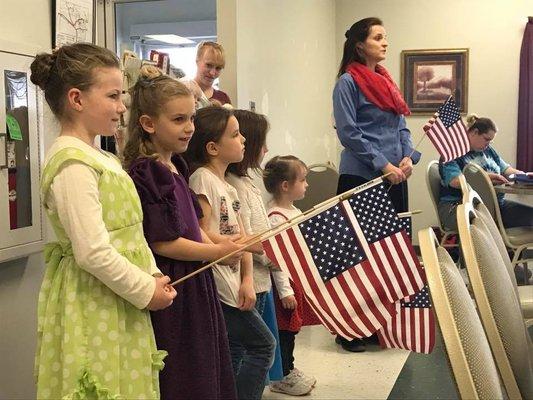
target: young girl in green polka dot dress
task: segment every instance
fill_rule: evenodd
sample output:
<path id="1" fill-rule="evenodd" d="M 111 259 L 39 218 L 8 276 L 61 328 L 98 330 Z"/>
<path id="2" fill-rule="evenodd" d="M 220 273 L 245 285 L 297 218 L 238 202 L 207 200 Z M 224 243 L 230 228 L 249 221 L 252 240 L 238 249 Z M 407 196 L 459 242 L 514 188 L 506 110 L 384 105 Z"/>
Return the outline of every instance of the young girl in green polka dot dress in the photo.
<path id="1" fill-rule="evenodd" d="M 143 234 L 141 205 L 133 183 L 114 156 L 95 148 L 94 142 L 96 135 L 111 135 L 115 133 L 120 115 L 126 110 L 121 100 L 122 78 L 118 60 L 112 52 L 91 44 L 79 43 L 62 47 L 51 54 L 38 54 L 31 66 L 31 81 L 44 90 L 46 100 L 61 125 L 61 133 L 48 151 L 42 176 L 41 189 L 43 204 L 58 241 L 45 247 L 46 269 L 38 303 L 38 343 L 36 357 L 37 399 L 121 399 L 160 398 L 158 377 L 166 352 L 157 350 L 148 311 L 163 309 L 171 304 L 176 293 L 156 266 Z"/>

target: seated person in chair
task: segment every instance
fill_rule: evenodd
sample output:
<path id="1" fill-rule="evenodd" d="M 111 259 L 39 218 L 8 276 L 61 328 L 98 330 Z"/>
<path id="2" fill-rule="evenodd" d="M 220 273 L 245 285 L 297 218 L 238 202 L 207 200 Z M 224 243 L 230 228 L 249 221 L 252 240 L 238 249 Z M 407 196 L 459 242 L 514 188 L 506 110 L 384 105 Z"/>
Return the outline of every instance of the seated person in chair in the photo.
<path id="1" fill-rule="evenodd" d="M 496 134 L 497 129 L 493 121 L 488 118 L 481 118 L 471 114 L 467 119 L 468 129 L 467 133 L 471 150 L 465 155 L 447 163 L 439 163 L 439 169 L 441 180 L 441 185 L 438 209 L 440 219 L 447 230 L 457 230 L 456 207 L 461 202 L 462 196 L 458 177 L 462 174 L 463 168 L 469 163 L 475 163 L 486 171 L 494 185 L 507 183 L 509 175 L 518 173 L 523 174 L 524 172 L 517 170 L 504 161 L 490 145 Z M 533 207 L 505 199 L 503 194 L 498 194 L 497 196 L 503 223 L 506 228 L 525 226 L 533 226 Z"/>

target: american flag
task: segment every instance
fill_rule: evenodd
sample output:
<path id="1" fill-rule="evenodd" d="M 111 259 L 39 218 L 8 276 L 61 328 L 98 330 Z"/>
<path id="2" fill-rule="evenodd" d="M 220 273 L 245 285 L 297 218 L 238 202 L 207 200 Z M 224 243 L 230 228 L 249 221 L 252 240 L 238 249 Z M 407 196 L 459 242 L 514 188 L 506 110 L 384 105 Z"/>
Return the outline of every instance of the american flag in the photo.
<path id="1" fill-rule="evenodd" d="M 427 284 L 421 291 L 396 303 L 397 314 L 382 329 L 378 330 L 378 337 L 383 348 L 399 348 L 416 352 L 428 354 L 432 352 L 435 342 L 435 320 L 428 292 Z"/>
<path id="2" fill-rule="evenodd" d="M 402 229 L 404 229 L 409 239 L 412 239 L 412 219 L 411 215 L 403 216 L 398 215 L 399 221 L 401 225 Z"/>
<path id="3" fill-rule="evenodd" d="M 444 162 L 448 162 L 466 154 L 470 149 L 470 145 L 468 140 L 466 128 L 461 118 L 459 110 L 453 98 L 450 98 L 440 107 L 431 119 L 422 127 L 441 156 Z"/>
<path id="4" fill-rule="evenodd" d="M 267 256 L 289 274 L 294 281 L 301 287 L 320 320 L 330 331 L 349 339 L 369 336 L 390 320 L 396 311 L 393 303 L 420 290 L 423 286 L 420 265 L 408 238 L 398 219 L 383 183 L 378 182 L 355 194 L 350 198 L 327 209 L 303 222 L 291 227 L 264 241 L 263 245 Z"/>

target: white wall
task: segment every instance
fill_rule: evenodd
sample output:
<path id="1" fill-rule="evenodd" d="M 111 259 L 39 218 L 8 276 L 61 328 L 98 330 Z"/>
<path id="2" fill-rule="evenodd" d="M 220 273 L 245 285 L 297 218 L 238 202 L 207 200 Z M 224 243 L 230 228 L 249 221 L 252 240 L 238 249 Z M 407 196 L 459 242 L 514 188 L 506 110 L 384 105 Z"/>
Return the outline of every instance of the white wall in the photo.
<path id="1" fill-rule="evenodd" d="M 33 364 L 36 339 L 36 312 L 37 298 L 44 269 L 44 258 L 42 252 L 18 260 L 0 264 L 0 397 L 4 399 L 26 399 L 35 398 L 35 388 L 33 374 Z M 2 0 L 0 4 L 0 13 L 2 21 L 0 25 L 0 50 L 30 52 L 49 50 L 51 46 L 51 0 Z M 45 120 L 45 148 L 47 148 L 53 139 L 54 126 L 51 122 L 51 118 L 47 112 Z"/>
<path id="2" fill-rule="evenodd" d="M 268 140 L 270 155 L 293 153 L 309 163 L 331 161 L 338 165 L 339 145 L 331 125 L 331 93 L 344 41 L 344 32 L 356 21 L 367 16 L 377 16 L 383 19 L 389 36 L 388 58 L 384 63 L 399 84 L 400 74 L 400 51 L 410 49 L 469 48 L 469 112 L 491 117 L 500 128 L 494 144 L 503 157 L 511 163 L 515 163 L 519 54 L 523 31 L 528 15 L 533 15 L 533 3 L 523 0 L 512 1 L 450 0 L 445 7 L 434 1 L 404 0 L 375 0 L 371 2 L 359 0 L 295 0 L 290 2 L 278 0 L 217 0 L 217 29 L 220 41 L 227 51 L 227 66 L 221 77 L 221 87 L 228 92 L 238 107 L 248 108 L 250 100 L 255 101 L 257 110 L 268 115 L 272 128 Z M 437 158 L 437 153 L 426 138 L 419 148 L 424 154 L 410 181 L 410 208 L 424 210 L 414 221 L 415 232 L 420 228 L 437 224 L 437 219 L 425 185 L 425 171 L 428 161 Z M 429 117 L 415 116 L 407 118 L 415 144 L 422 136 L 421 128 Z"/>
<path id="3" fill-rule="evenodd" d="M 334 17 L 335 3 L 331 0 L 293 0 L 289 2 L 282 0 L 222 0 L 217 3 L 218 21 L 218 36 L 228 55 L 227 67 L 221 78 L 221 88 L 228 90 L 236 107 L 248 109 L 250 101 L 255 101 L 257 111 L 268 116 L 271 126 L 268 142 L 270 152 L 267 157 L 284 154 L 294 154 L 308 163 L 331 161 L 336 163 L 338 157 L 337 140 L 331 123 L 331 90 L 334 82 L 336 65 Z"/>
<path id="4" fill-rule="evenodd" d="M 468 112 L 492 118 L 500 130 L 493 144 L 503 158 L 514 165 L 516 158 L 516 135 L 518 90 L 519 56 L 523 32 L 528 16 L 533 14 L 533 2 L 525 0 L 506 1 L 502 0 L 449 0 L 445 4 L 434 1 L 406 0 L 380 0 L 368 1 L 336 0 L 336 34 L 337 60 L 341 58 L 345 32 L 356 20 L 374 15 L 382 19 L 388 34 L 389 44 L 387 59 L 384 63 L 398 83 L 400 78 L 400 51 L 411 49 L 470 48 L 468 96 Z M 414 232 L 424 227 L 437 224 L 437 219 L 425 185 L 425 169 L 430 160 L 438 158 L 437 153 L 426 138 L 420 147 L 424 157 L 410 180 L 410 209 L 422 209 L 424 213 L 414 218 Z M 429 117 L 414 116 L 407 119 L 415 143 L 421 138 L 423 125 Z"/>

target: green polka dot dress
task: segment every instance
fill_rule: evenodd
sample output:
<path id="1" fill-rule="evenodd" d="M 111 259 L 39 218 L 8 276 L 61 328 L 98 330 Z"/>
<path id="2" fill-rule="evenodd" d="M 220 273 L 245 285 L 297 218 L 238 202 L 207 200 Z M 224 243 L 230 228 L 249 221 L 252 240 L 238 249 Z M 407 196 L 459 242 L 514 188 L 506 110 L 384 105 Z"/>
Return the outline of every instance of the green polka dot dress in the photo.
<path id="1" fill-rule="evenodd" d="M 47 245 L 45 249 L 46 271 L 39 297 L 38 312 L 38 343 L 36 357 L 37 397 L 43 399 L 159 399 L 159 375 L 166 352 L 157 350 L 148 311 L 139 309 L 113 292 L 99 280 L 78 266 L 72 254 L 72 247 L 55 211 L 44 207 L 59 241 Z M 55 153 L 44 168 L 41 187 L 42 199 L 46 198 L 54 177 L 65 163 L 75 160 L 93 168 L 99 176 L 99 194 L 105 225 L 110 235 L 111 242 L 118 252 L 147 273 L 153 260 L 143 235 L 141 206 L 133 183 L 125 171 L 117 172 L 109 169 L 96 159 L 77 148 L 64 148 Z"/>

